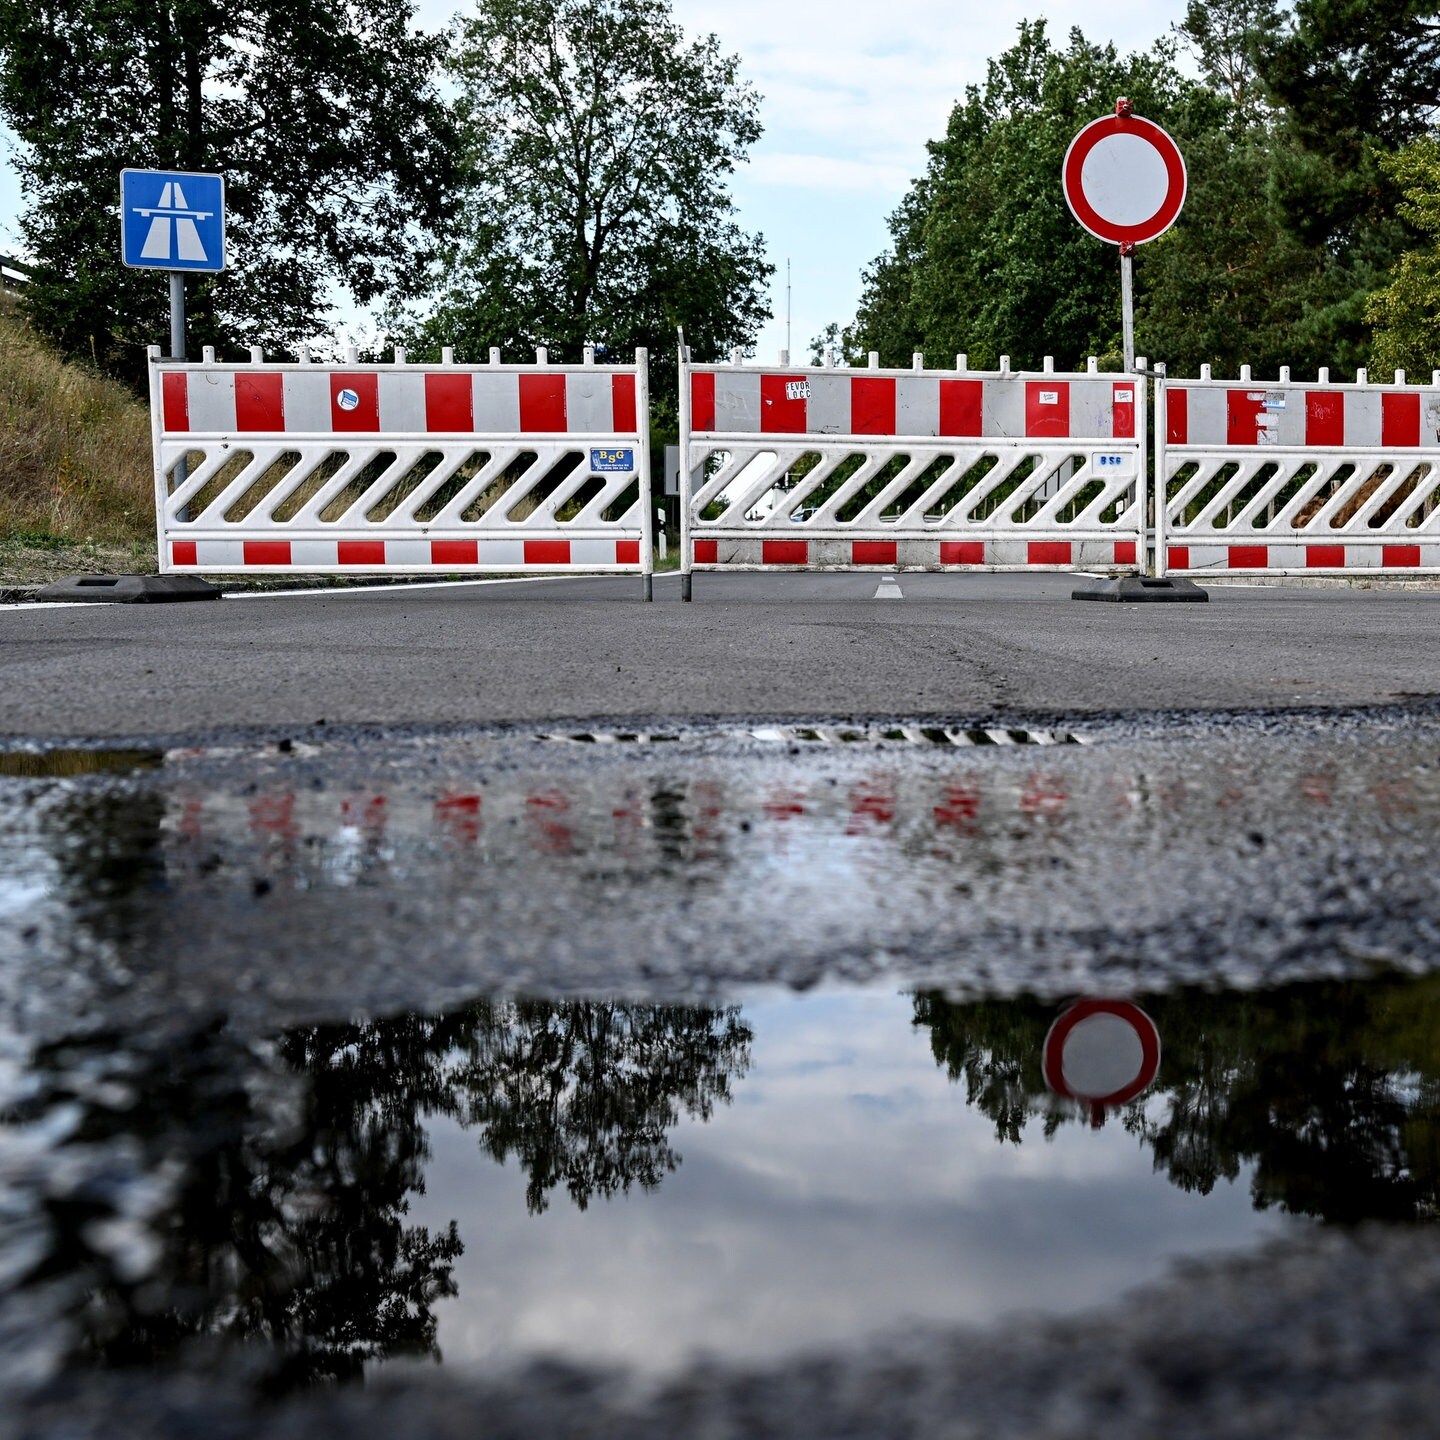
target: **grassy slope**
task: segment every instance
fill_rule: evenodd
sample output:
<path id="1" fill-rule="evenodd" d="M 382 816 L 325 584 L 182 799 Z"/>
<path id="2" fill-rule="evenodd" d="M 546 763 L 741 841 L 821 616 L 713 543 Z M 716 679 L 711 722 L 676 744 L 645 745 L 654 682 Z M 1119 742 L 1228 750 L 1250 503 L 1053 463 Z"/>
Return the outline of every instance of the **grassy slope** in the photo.
<path id="1" fill-rule="evenodd" d="M 10 304 L 0 304 L 0 582 L 25 583 L 86 570 L 154 568 L 154 519 L 149 420 L 146 407 L 125 388 L 78 365 L 66 363 L 23 323 Z"/>

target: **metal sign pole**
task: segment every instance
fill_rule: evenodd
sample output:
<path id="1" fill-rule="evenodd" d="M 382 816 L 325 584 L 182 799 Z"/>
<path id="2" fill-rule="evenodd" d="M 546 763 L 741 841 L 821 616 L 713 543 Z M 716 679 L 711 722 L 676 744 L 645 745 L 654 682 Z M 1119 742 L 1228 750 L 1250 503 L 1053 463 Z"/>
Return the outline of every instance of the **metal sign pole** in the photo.
<path id="1" fill-rule="evenodd" d="M 186 356 L 184 274 L 178 271 L 170 271 L 170 358 L 184 361 Z"/>
<path id="2" fill-rule="evenodd" d="M 1127 374 L 1135 372 L 1134 308 L 1133 285 L 1133 258 L 1136 247 L 1132 244 L 1120 245 L 1122 293 L 1122 318 L 1124 369 Z"/>

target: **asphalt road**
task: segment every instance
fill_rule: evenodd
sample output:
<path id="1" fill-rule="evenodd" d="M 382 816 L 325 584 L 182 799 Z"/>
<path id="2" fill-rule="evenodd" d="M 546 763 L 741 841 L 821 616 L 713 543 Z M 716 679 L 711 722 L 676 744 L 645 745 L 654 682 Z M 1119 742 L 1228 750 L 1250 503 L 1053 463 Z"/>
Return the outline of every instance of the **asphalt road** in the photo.
<path id="1" fill-rule="evenodd" d="M 1067 575 L 700 574 L 694 604 L 681 604 L 675 575 L 657 577 L 655 604 L 643 604 L 636 579 L 572 579 L 233 598 L 199 605 L 14 607 L 0 611 L 0 732 L 16 736 L 108 736 L 327 723 L 444 725 L 591 717 L 1079 714 L 1186 709 L 1366 706 L 1437 694 L 1439 592 L 1214 586 L 1209 605 L 1079 604 L 1069 599 L 1076 578 Z"/>

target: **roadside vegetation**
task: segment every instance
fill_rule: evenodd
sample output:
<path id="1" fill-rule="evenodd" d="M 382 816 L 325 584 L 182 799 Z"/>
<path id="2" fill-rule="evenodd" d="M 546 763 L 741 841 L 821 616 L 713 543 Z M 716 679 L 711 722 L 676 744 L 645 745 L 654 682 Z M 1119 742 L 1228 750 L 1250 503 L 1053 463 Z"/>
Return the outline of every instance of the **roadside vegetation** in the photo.
<path id="1" fill-rule="evenodd" d="M 128 388 L 79 362 L 67 362 L 19 316 L 11 302 L 0 299 L 0 579 L 9 584 L 33 583 L 84 570 L 153 568 L 154 532 L 149 420 L 146 407 Z"/>

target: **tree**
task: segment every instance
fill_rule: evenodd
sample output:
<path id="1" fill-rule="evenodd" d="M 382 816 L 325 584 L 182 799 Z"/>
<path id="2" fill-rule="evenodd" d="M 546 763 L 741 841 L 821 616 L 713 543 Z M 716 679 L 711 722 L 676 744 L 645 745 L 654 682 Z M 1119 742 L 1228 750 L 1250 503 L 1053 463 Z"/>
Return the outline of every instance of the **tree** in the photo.
<path id="1" fill-rule="evenodd" d="M 361 1379 L 368 1364 L 388 1357 L 437 1355 L 438 1302 L 458 1294 L 452 1271 L 464 1245 L 455 1220 L 435 1232 L 409 1222 L 410 1198 L 425 1189 L 431 1118 L 441 1115 L 474 1132 L 482 1149 L 502 1164 L 513 1154 L 527 1173 L 527 1204 L 537 1214 L 559 1184 L 582 1211 L 591 1199 L 659 1185 L 681 1162 L 668 1137 L 683 1115 L 707 1120 L 748 1068 L 752 1034 L 737 1008 L 522 1001 L 473 1004 L 442 1013 L 297 1028 L 265 1042 L 248 1042 L 219 1020 L 182 1031 L 87 1035 L 45 1047 L 33 1057 L 34 1087 L 3 1118 L 25 1124 L 72 1111 L 73 1182 L 65 1192 L 32 1197 L 52 1244 L 39 1247 L 21 1281 L 74 1308 L 81 1350 L 106 1363 L 157 1367 L 199 1336 L 250 1345 L 272 1389 Z M 146 882 L 142 866 L 120 871 L 88 861 L 68 879 L 77 888 L 105 880 L 112 903 Z"/>
<path id="2" fill-rule="evenodd" d="M 1375 328 L 1371 361 L 1380 379 L 1398 367 L 1419 375 L 1440 366 L 1440 142 L 1424 136 L 1381 163 L 1385 171 L 1405 197 L 1399 213 L 1425 239 L 1423 244 L 1400 257 L 1389 285 L 1370 296 L 1366 314 Z"/>
<path id="3" fill-rule="evenodd" d="M 1120 1108 L 1118 1118 L 1152 1153 L 1155 1169 L 1186 1192 L 1205 1194 L 1248 1169 L 1253 1204 L 1342 1224 L 1440 1219 L 1440 1156 L 1434 1140 L 1440 1115 L 1440 1046 L 1435 1022 L 1440 992 L 1435 980 L 1388 979 L 1358 984 L 1318 983 L 1256 995 L 1188 993 L 1142 999 L 1162 1036 L 1163 1060 L 1153 1090 Z M 1048 1139 L 1062 1124 L 1087 1122 L 1085 1109 L 1048 1093 L 1042 1074 L 1042 1046 L 1057 1010 L 1031 999 L 959 1005 L 935 993 L 916 995 L 914 1024 L 929 1031 L 934 1058 L 966 1091 L 966 1101 L 994 1122 L 997 1142 L 1021 1144 L 1033 1120 Z"/>
<path id="4" fill-rule="evenodd" d="M 641 345 L 660 352 L 675 344 L 677 323 L 701 357 L 750 344 L 767 311 L 762 239 L 737 227 L 726 181 L 760 133 L 757 96 L 713 36 L 688 41 L 663 0 L 490 0 L 459 29 L 452 71 L 460 87 L 466 175 L 461 238 L 432 273 L 432 302 L 424 316 L 396 314 L 392 328 L 421 354 L 451 343 L 473 358 L 492 344 L 524 354 L 545 345 L 556 359 L 579 360 L 584 344 L 595 343 L 619 359 Z"/>
<path id="5" fill-rule="evenodd" d="M 21 141 L 18 164 L 27 205 L 21 234 L 39 269 L 25 300 L 34 322 L 72 355 L 86 355 L 133 381 L 144 373 L 143 346 L 166 336 L 164 277 L 121 268 L 115 207 L 119 169 L 130 166 L 222 171 L 227 176 L 230 271 L 189 285 L 196 340 L 231 352 L 250 342 L 283 348 L 322 330 L 336 279 L 362 304 L 407 282 L 426 252 L 427 233 L 444 224 L 456 159 L 455 125 L 432 80 L 441 41 L 413 31 L 413 0 L 374 5 L 358 0 L 42 0 L 0 0 L 0 111 Z"/>
<path id="6" fill-rule="evenodd" d="M 890 221 L 895 246 L 867 271 L 854 337 L 862 350 L 879 350 L 884 364 L 903 364 L 915 349 L 948 356 L 964 350 L 976 366 L 993 366 L 1007 353 L 1018 367 L 1038 367 L 1047 352 L 1065 366 L 1081 363 L 1089 353 L 1118 355 L 1120 347 L 1119 282 L 1115 251 L 1082 231 L 1066 209 L 1059 178 L 1065 150 L 1083 124 L 1111 110 L 1121 94 L 1130 97 L 1138 113 L 1184 132 L 1217 119 L 1219 106 L 1212 94 L 1178 73 L 1168 41 L 1148 52 L 1122 58 L 1112 46 L 1095 46 L 1073 29 L 1064 50 L 1054 48 L 1041 21 L 1021 23 L 1017 43 L 990 64 L 984 87 L 971 87 L 952 113 L 944 139 L 930 144 L 930 164 Z"/>

